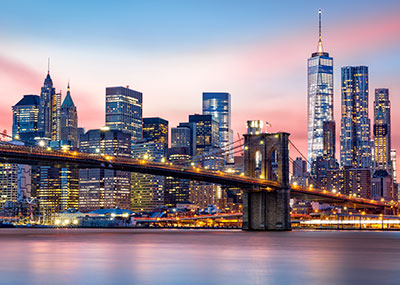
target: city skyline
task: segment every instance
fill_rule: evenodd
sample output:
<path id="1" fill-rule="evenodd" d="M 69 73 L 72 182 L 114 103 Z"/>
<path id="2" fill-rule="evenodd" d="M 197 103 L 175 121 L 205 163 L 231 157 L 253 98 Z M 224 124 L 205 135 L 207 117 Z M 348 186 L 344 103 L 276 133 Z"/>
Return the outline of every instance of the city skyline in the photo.
<path id="1" fill-rule="evenodd" d="M 0 48 L 0 73 L 8 72 L 0 80 L 4 92 L 9 95 L 4 97 L 0 120 L 2 127 L 11 133 L 11 108 L 26 94 L 39 94 L 46 71 L 47 57 L 51 58 L 50 72 L 57 92 L 62 89 L 64 99 L 66 82 L 71 78 L 71 90 L 79 115 L 79 125 L 87 130 L 97 128 L 105 124 L 104 119 L 105 104 L 104 97 L 106 87 L 130 85 L 134 89 L 143 92 L 143 102 L 144 117 L 159 116 L 168 120 L 171 128 L 186 120 L 188 114 L 201 113 L 201 93 L 210 91 L 229 92 L 232 96 L 232 127 L 235 135 L 245 133 L 245 122 L 249 119 L 260 119 L 271 123 L 270 131 L 288 131 L 305 154 L 307 141 L 306 116 L 307 97 L 305 60 L 317 47 L 318 24 L 316 14 L 319 7 L 324 11 L 324 47 L 334 58 L 334 89 L 335 121 L 340 117 L 340 67 L 347 65 L 367 65 L 370 71 L 370 94 L 376 88 L 389 88 L 393 109 L 400 105 L 400 100 L 395 97 L 400 89 L 395 80 L 399 68 L 394 63 L 399 61 L 399 55 L 394 53 L 400 29 L 400 22 L 392 11 L 397 5 L 393 0 L 379 6 L 369 1 L 360 10 L 359 16 L 352 16 L 347 12 L 342 12 L 334 5 L 307 4 L 294 16 L 295 4 L 283 13 L 283 7 L 275 4 L 282 26 L 274 33 L 270 27 L 261 25 L 264 16 L 254 10 L 262 3 L 246 8 L 247 15 L 255 15 L 255 20 L 243 25 L 238 31 L 225 14 L 222 18 L 228 24 L 224 36 L 206 35 L 204 30 L 214 23 L 222 32 L 225 28 L 216 22 L 194 29 L 201 39 L 213 39 L 208 46 L 191 36 L 185 46 L 170 42 L 163 44 L 164 52 L 149 40 L 134 46 L 133 51 L 122 45 L 116 45 L 112 50 L 122 53 L 109 55 L 106 51 L 108 44 L 102 42 L 101 25 L 97 28 L 91 24 L 86 28 L 98 32 L 97 36 L 89 33 L 82 46 L 90 47 L 90 39 L 101 46 L 100 50 L 91 51 L 71 45 L 70 39 L 79 39 L 83 33 L 67 33 L 64 47 L 60 47 L 60 42 L 55 40 L 54 27 L 45 29 L 45 36 L 36 35 L 37 23 L 30 28 L 37 39 L 33 40 L 8 18 L 4 17 L 3 28 L 0 33 L 4 43 Z M 392 148 L 399 149 L 399 127 L 394 123 L 399 119 L 397 113 L 392 112 Z M 183 16 L 171 22 L 175 25 L 187 17 L 194 4 L 187 4 L 179 11 L 173 12 Z M 96 15 L 104 13 L 104 8 L 101 2 L 90 18 L 97 24 Z M 160 31 L 153 31 L 154 40 L 163 40 Z M 228 15 L 238 13 L 238 4 L 227 11 Z M 78 24 L 83 15 L 75 13 L 66 13 L 71 17 L 75 16 Z M 361 37 L 347 38 L 355 31 L 359 31 Z M 288 29 L 294 21 L 300 21 L 296 29 Z M 217 13 L 226 6 L 218 4 L 213 13 Z M 42 38 L 46 44 L 40 43 L 41 51 L 35 41 Z M 380 8 L 374 21 L 368 20 L 376 11 Z M 149 13 L 148 7 L 139 5 L 143 12 Z M 66 22 L 65 15 L 60 17 L 60 25 Z M 15 9 L 10 3 L 3 11 Z M 283 85 L 290 78 L 293 86 Z M 188 24 L 194 24 L 200 21 L 197 17 Z M 32 48 L 22 51 L 26 44 L 30 44 Z M 56 7 L 49 5 L 41 13 Z M 372 112 L 372 98 L 370 98 L 370 119 Z M 354 22 L 351 31 L 345 27 Z M 123 36 L 118 29 L 115 38 Z M 82 13 L 91 7 L 83 6 Z M 346 38 L 346 46 L 340 42 Z M 177 34 L 175 40 L 184 34 Z M 20 44 L 23 37 L 25 45 Z M 276 53 L 283 55 L 276 58 Z M 292 120 L 285 120 L 289 115 Z M 224 41 L 229 44 L 221 46 Z M 270 13 L 267 8 L 264 13 Z M 9 76 L 15 77 L 12 81 Z"/>

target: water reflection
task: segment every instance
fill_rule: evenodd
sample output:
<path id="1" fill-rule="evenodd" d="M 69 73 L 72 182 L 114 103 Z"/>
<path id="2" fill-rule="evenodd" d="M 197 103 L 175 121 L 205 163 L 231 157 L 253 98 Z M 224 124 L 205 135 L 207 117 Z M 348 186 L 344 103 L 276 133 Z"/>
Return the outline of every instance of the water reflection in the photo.
<path id="1" fill-rule="evenodd" d="M 400 273 L 398 266 L 400 262 L 400 232 L 360 232 L 316 231 L 267 232 L 218 231 L 206 230 L 102 230 L 68 229 L 57 230 L 41 229 L 2 229 L 0 233 L 1 258 L 0 263 L 0 284 L 7 284 L 139 284 L 305 284 L 398 284 Z"/>

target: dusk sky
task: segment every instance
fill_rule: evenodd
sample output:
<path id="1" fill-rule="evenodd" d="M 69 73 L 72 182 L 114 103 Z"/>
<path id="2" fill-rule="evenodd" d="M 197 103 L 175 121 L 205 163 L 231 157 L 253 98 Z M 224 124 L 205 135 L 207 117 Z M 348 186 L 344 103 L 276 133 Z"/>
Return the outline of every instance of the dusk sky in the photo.
<path id="1" fill-rule="evenodd" d="M 371 123 L 373 116 L 372 103 L 375 88 L 389 88 L 392 108 L 392 147 L 400 151 L 400 95 L 400 1 L 392 1 L 184 1 L 26 1 L 2 0 L 0 4 L 0 91 L 2 102 L 0 109 L 0 128 L 11 132 L 12 115 L 11 106 L 17 103 L 24 94 L 38 94 L 47 72 L 47 57 L 51 58 L 50 73 L 57 90 L 62 90 L 64 98 L 68 79 L 71 84 L 71 95 L 78 109 L 79 126 L 91 129 L 104 125 L 105 86 L 127 86 L 144 94 L 144 117 L 157 116 L 168 120 L 171 128 L 188 119 L 188 114 L 201 113 L 201 92 L 210 91 L 230 92 L 232 99 L 232 122 L 235 135 L 244 133 L 246 120 L 260 119 L 271 123 L 270 131 L 286 131 L 291 133 L 291 138 L 306 155 L 307 71 L 306 61 L 317 48 L 318 34 L 318 8 L 322 8 L 322 37 L 324 49 L 334 58 L 335 104 L 335 117 L 338 136 L 340 132 L 340 67 L 347 65 L 365 65 L 369 66 L 370 113 Z"/>

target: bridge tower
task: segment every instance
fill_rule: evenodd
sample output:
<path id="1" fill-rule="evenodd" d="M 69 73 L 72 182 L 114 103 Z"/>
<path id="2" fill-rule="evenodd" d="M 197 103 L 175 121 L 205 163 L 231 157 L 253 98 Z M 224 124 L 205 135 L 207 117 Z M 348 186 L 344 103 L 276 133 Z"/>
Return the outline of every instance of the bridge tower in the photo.
<path id="1" fill-rule="evenodd" d="M 270 180 L 277 181 L 279 186 L 273 188 L 263 189 L 258 188 L 244 189 L 243 204 L 243 224 L 242 228 L 245 230 L 291 230 L 290 213 L 290 209 L 289 202 L 290 198 L 289 177 L 289 166 L 288 133 L 281 132 L 277 133 L 254 133 L 245 134 L 244 166 L 245 176 L 254 177 Z"/>

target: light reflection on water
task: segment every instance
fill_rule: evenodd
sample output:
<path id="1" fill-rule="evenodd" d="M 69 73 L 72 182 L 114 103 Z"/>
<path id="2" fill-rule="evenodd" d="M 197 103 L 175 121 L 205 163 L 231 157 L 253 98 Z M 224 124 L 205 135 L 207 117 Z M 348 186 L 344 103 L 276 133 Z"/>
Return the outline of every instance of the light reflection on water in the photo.
<path id="1" fill-rule="evenodd" d="M 281 232 L 255 232 L 207 230 L 100 229 L 0 229 L 0 284 L 7 284 L 305 284 L 400 284 L 400 232 L 303 231 Z"/>

